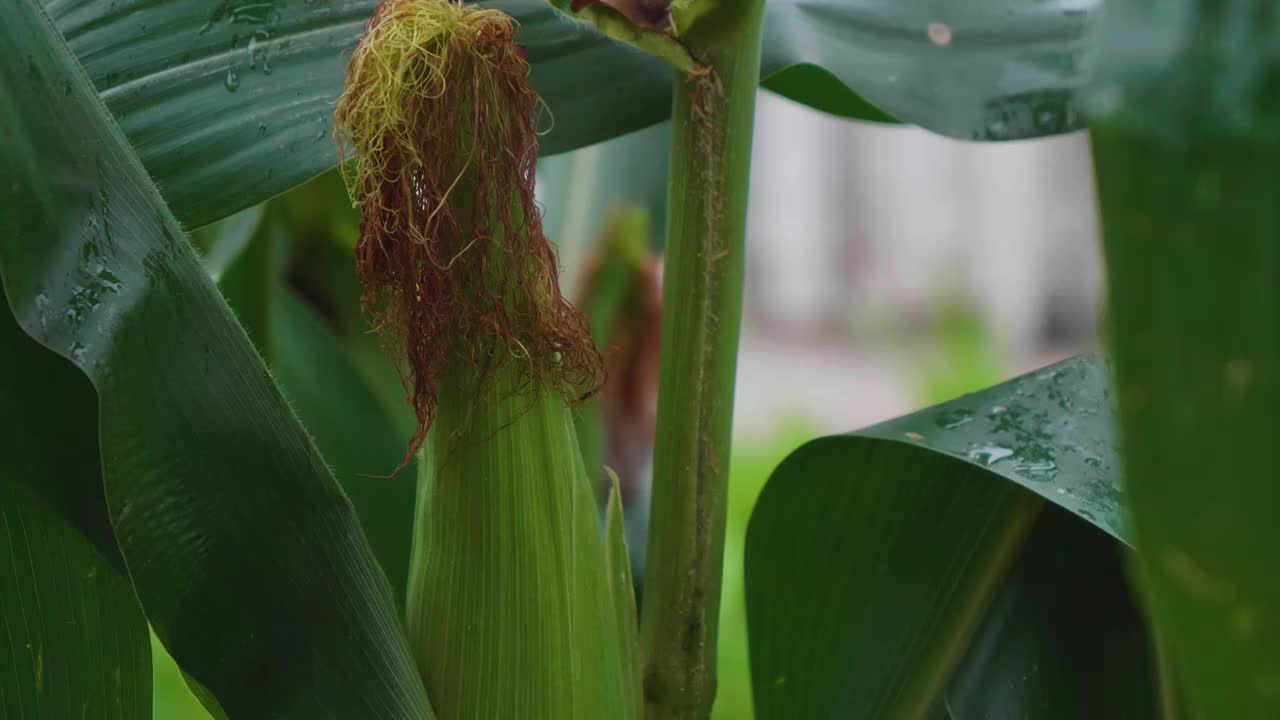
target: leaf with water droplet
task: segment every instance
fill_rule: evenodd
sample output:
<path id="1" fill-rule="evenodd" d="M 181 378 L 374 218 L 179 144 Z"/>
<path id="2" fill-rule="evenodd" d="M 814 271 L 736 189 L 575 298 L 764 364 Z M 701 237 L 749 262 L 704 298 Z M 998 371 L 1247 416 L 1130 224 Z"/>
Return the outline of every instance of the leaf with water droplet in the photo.
<path id="1" fill-rule="evenodd" d="M 1101 358 L 1080 357 L 1023 376 L 991 388 L 869 428 L 858 434 L 900 441 L 914 433 L 923 439 L 915 445 L 925 449 L 941 452 L 985 468 L 1024 487 L 1078 515 L 1079 509 L 1087 509 L 1100 527 L 1118 537 L 1123 537 L 1124 515 L 1119 506 L 1121 498 L 1107 366 Z"/>
<path id="2" fill-rule="evenodd" d="M 1011 457 L 1013 454 L 1013 449 L 992 445 L 982 445 L 971 448 L 966 454 L 969 459 L 985 466 L 989 466 L 1004 459 Z"/>
<path id="3" fill-rule="evenodd" d="M 971 421 L 973 418 L 973 413 L 969 410 L 961 408 L 957 408 L 945 412 L 939 415 L 935 422 L 938 427 L 945 429 L 953 429 Z"/>

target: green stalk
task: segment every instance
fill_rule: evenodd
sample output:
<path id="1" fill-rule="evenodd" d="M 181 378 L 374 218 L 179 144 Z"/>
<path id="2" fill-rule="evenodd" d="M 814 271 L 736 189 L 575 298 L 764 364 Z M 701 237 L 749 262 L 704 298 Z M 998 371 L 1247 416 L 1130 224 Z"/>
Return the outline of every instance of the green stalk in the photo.
<path id="1" fill-rule="evenodd" d="M 693 24 L 681 38 L 707 68 L 677 77 L 674 94 L 672 155 L 662 343 L 653 497 L 642 626 L 646 712 L 648 718 L 706 718 L 710 713 L 716 690 L 715 670 L 735 375 L 742 302 L 745 226 L 754 113 L 760 56 L 762 0 L 717 5 Z"/>

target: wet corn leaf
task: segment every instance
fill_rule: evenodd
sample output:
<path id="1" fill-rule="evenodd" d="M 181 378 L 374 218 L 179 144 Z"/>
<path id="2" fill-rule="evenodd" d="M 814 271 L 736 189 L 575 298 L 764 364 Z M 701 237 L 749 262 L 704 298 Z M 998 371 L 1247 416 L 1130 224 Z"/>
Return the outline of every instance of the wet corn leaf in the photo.
<path id="1" fill-rule="evenodd" d="M 1167 644 L 1190 718 L 1271 718 L 1280 706 L 1280 580 L 1273 561 L 1278 535 L 1274 511 L 1280 474 L 1273 443 L 1280 434 L 1280 284 L 1280 88 L 1280 16 L 1274 3 L 1178 1 L 1156 5 L 1116 0 L 1105 15 L 1100 60 L 1103 72 L 1094 101 L 1094 154 L 1102 216 L 1120 423 L 1125 446 L 1125 474 L 1138 554 L 1154 620 Z"/>
<path id="2" fill-rule="evenodd" d="M 1080 357 L 854 434 L 817 439 L 796 451 L 774 472 L 753 513 L 746 545 L 746 594 L 756 712 L 759 718 L 994 718 L 1123 717 L 1136 698 L 1154 698 L 1152 677 L 1136 664 L 1122 679 L 1099 675 L 1105 653 L 1144 659 L 1145 639 L 1118 569 L 1119 542 L 1126 532 L 1120 502 L 1106 365 L 1098 358 Z M 1083 616 L 1106 615 L 1124 631 L 1113 629 L 1108 642 L 1076 642 Z M 1061 650 L 1071 658 L 1037 665 L 1038 658 Z M 1081 618 L 1058 618 L 1054 609 L 1083 613 Z M 1061 715 L 1077 707 L 1099 714 Z M 1075 691 L 1071 706 L 1058 702 Z M 1120 693 L 1102 681 L 1120 684 Z"/>
<path id="3" fill-rule="evenodd" d="M 91 381 L 98 398 L 101 477 L 85 478 L 87 496 L 100 481 L 116 540 L 147 618 L 184 670 L 233 717 L 398 718 L 417 720 L 431 715 L 387 587 L 353 511 L 211 282 L 122 134 L 97 100 L 91 84 L 34 1 L 20 0 L 0 28 L 0 43 L 26 62 L 0 64 L 0 123 L 6 148 L 0 164 L 0 270 L 10 307 L 25 333 L 71 362 Z"/>
<path id="4" fill-rule="evenodd" d="M 42 0 L 183 224 L 198 227 L 271 197 L 333 166 L 336 161 L 330 130 L 333 105 L 342 87 L 346 57 L 371 15 L 375 0 L 140 0 Z M 1082 81 L 1083 32 L 1099 0 L 984 0 L 938 7 L 927 0 L 773 0 L 768 7 L 762 73 L 765 86 L 811 106 L 853 118 L 880 120 L 895 118 L 955 137 L 1000 140 L 1062 132 L 1081 126 L 1072 97 Z M 546 155 L 585 146 L 655 123 L 669 116 L 672 72 L 663 61 L 604 37 L 584 23 L 569 20 L 543 0 L 494 0 L 483 4 L 503 10 L 520 22 L 536 89 L 548 105 L 542 149 Z"/>
<path id="5" fill-rule="evenodd" d="M 1102 0 L 974 0 L 941 4 L 930 0 L 768 0 L 762 66 L 765 87 L 819 109 L 852 118 L 879 120 L 894 118 L 955 138 L 992 141 L 1042 136 L 1071 131 L 1084 125 L 1075 97 L 1088 79 L 1083 61 L 1090 26 Z"/>
<path id="6" fill-rule="evenodd" d="M 1150 638 L 1127 581 L 1125 549 L 1112 538 L 1052 505 L 1045 507 L 1013 568 L 998 590 L 940 700 L 940 716 L 953 720 L 1150 720 L 1163 716 L 1159 712 Z"/>

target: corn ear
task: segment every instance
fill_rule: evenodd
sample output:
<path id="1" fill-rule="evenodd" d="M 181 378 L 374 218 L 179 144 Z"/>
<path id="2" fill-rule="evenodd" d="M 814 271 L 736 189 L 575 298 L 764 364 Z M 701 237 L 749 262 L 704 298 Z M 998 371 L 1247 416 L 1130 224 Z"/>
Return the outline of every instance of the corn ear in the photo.
<path id="1" fill-rule="evenodd" d="M 435 423 L 429 436 L 421 471 L 407 617 L 409 637 L 434 706 L 442 716 L 459 720 L 507 718 L 558 720 L 640 717 L 634 608 L 621 606 L 612 585 L 629 579 L 625 549 L 606 558 L 597 507 L 576 441 L 569 407 L 563 396 L 521 373 L 518 362 L 504 362 L 484 381 L 465 368 L 450 372 L 440 387 Z"/>

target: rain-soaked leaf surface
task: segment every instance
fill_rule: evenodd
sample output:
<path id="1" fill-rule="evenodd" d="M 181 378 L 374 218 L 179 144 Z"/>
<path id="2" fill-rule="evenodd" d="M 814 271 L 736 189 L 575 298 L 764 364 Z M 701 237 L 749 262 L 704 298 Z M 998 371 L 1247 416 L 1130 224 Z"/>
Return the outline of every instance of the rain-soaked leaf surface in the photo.
<path id="1" fill-rule="evenodd" d="M 1107 363 L 1099 357 L 1080 356 L 988 389 L 859 431 L 858 436 L 913 443 L 979 466 L 1032 491 L 1056 505 L 1074 513 L 1125 543 L 1130 542 L 1119 485 L 1120 464 Z"/>
<path id="2" fill-rule="evenodd" d="M 102 484 L 115 537 L 147 619 L 180 665 L 234 717 L 424 719 L 431 714 L 384 576 L 377 566 L 354 512 L 214 286 L 125 138 L 35 0 L 19 0 L 0 26 L 0 45 L 27 61 L 0 63 L 0 188 L 0 269 L 9 306 L 25 333 L 66 359 L 88 378 L 97 394 L 101 473 L 84 481 Z"/>
<path id="3" fill-rule="evenodd" d="M 1084 57 L 1101 0 L 967 0 L 959 3 L 930 0 L 768 0 L 762 66 L 764 86 L 819 109 L 854 118 L 877 120 L 889 116 L 954 138 L 993 141 L 1052 135 L 1084 127 L 1076 95 L 1089 79 Z"/>
<path id="4" fill-rule="evenodd" d="M 958 666 L 955 703 L 970 710 L 951 717 L 1052 717 L 1050 697 L 1068 693 L 1080 678 L 1048 665 L 1034 681 L 1047 687 L 991 686 L 989 694 L 975 690 L 974 672 L 989 682 L 1022 681 L 1018 657 L 1033 658 L 1045 647 L 1075 648 L 1054 618 L 1037 615 L 1034 597 L 1048 593 L 1080 592 L 1081 606 L 1128 607 L 1130 618 L 1138 618 L 1115 566 L 1128 531 L 1122 509 L 1107 366 L 1099 357 L 1078 357 L 979 392 L 849 435 L 820 438 L 796 450 L 772 475 L 754 510 L 746 542 L 746 588 L 755 706 L 759 718 L 830 717 L 852 718 L 921 717 L 936 707 Z M 1149 673 L 1121 683 L 1126 705 L 1095 695 L 1077 697 L 1078 707 L 1099 707 L 1121 718 L 1131 698 L 1151 698 Z M 1079 549 L 1093 558 L 1055 555 L 1045 532 L 1062 540 L 1086 535 Z M 1125 621 L 1126 640 L 1117 639 L 1117 652 L 1141 656 L 1143 632 Z M 1114 569 L 1097 588 L 1082 579 L 1091 563 Z M 987 644 L 965 657 L 974 632 Z M 986 611 L 995 597 L 1000 618 Z M 1005 583 L 1011 568 L 1016 588 Z"/>
<path id="5" fill-rule="evenodd" d="M 1064 511 L 1046 505 L 1017 560 L 969 642 L 969 648 L 939 702 L 938 718 L 953 720 L 1145 720 L 1162 717 L 1157 709 L 1157 685 L 1147 627 L 1128 584 L 1126 548 Z"/>

